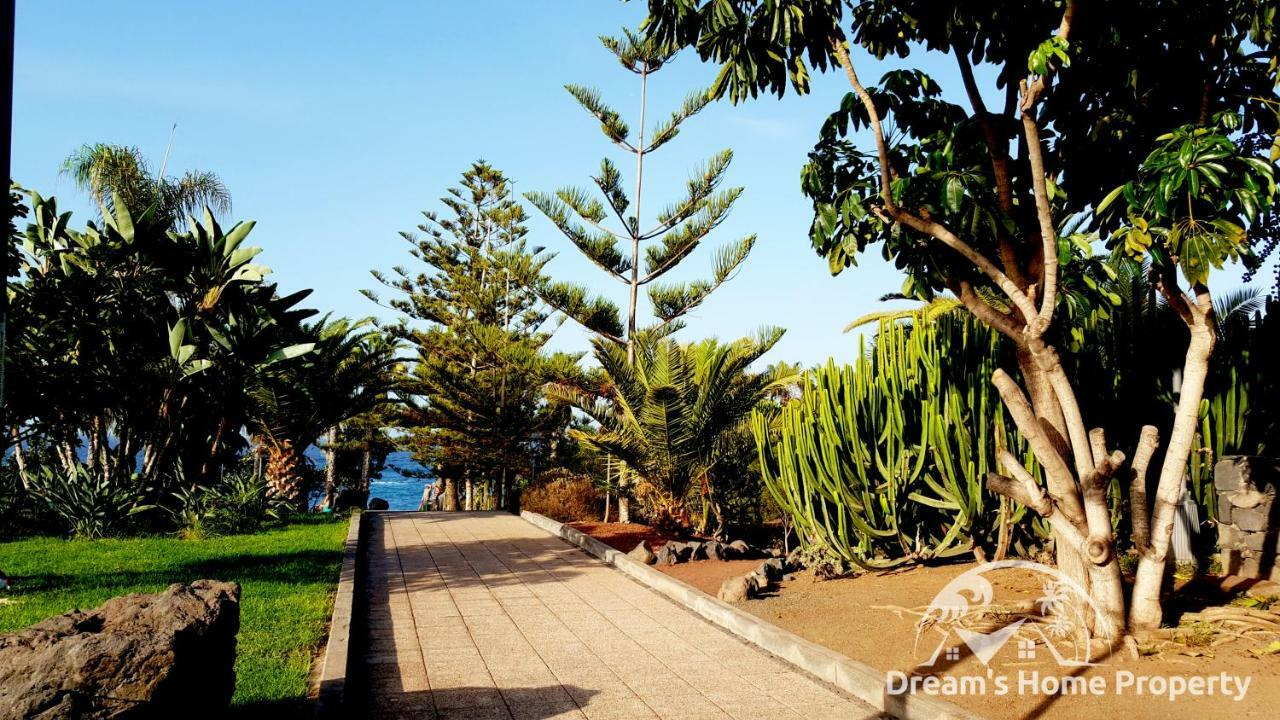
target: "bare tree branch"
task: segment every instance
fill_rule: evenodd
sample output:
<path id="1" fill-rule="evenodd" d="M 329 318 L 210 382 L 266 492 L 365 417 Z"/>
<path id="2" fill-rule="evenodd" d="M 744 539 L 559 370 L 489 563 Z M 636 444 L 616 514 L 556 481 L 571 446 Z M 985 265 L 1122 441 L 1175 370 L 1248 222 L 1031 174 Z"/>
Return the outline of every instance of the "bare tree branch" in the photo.
<path id="1" fill-rule="evenodd" d="M 1147 496 L 1146 477 L 1150 461 L 1159 444 L 1159 433 L 1156 427 L 1147 425 L 1142 428 L 1131 469 L 1130 482 L 1130 512 L 1133 541 L 1138 553 L 1144 553 L 1149 546 L 1150 510 Z"/>
<path id="2" fill-rule="evenodd" d="M 1077 526 L 1083 526 L 1085 521 L 1084 511 L 1077 491 L 1075 478 L 1065 460 L 1051 441 L 1043 432 L 1032 408 L 1022 391 L 1008 374 L 1001 369 L 993 373 L 993 381 L 1020 432 L 1030 445 L 1044 469 L 1049 492 L 1056 506 Z"/>
<path id="3" fill-rule="evenodd" d="M 1006 313 L 996 309 L 976 292 L 971 283 L 965 280 L 959 280 L 949 283 L 950 289 L 967 309 L 977 318 L 1013 341 L 1020 344 L 1024 341 L 1021 324 L 1013 317 Z"/>
<path id="4" fill-rule="evenodd" d="M 1042 335 L 1050 324 L 1056 301 L 1058 278 L 1058 263 L 1057 240 L 1047 188 L 1047 174 L 1044 162 L 1042 141 L 1035 111 L 1053 75 L 1052 65 L 1047 72 L 1036 77 L 1029 83 L 1024 80 L 1020 85 L 1023 99 L 1020 105 L 1020 111 L 1025 137 L 1038 221 L 1041 235 L 1043 257 L 1039 320 L 1038 324 L 1029 322 L 1029 331 L 1037 336 Z M 1069 38 L 1075 11 L 1075 1 L 1068 0 L 1057 35 L 1063 41 Z"/>
<path id="5" fill-rule="evenodd" d="M 1096 565 L 1103 565 L 1111 560 L 1114 542 L 1112 531 L 1110 511 L 1107 500 L 1107 490 L 1112 476 L 1123 465 L 1125 458 L 1124 454 L 1117 450 L 1102 459 L 1095 469 L 1082 480 L 1081 487 L 1089 533 L 1084 549 L 1089 560 Z"/>

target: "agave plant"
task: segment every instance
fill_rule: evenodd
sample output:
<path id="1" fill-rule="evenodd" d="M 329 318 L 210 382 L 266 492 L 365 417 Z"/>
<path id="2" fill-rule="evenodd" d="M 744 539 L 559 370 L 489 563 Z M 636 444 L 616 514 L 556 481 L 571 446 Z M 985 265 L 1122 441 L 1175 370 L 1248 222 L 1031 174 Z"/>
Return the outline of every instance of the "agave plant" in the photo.
<path id="1" fill-rule="evenodd" d="M 147 503 L 149 489 L 140 487 L 135 478 L 108 474 L 95 474 L 82 465 L 76 464 L 61 472 L 45 465 L 31 475 L 30 492 L 44 504 L 50 512 L 64 522 L 74 537 L 82 539 L 102 538 L 121 530 L 133 517 L 155 507 Z"/>
<path id="2" fill-rule="evenodd" d="M 684 345 L 670 339 L 637 338 L 634 364 L 629 362 L 625 348 L 599 339 L 592 343 L 608 384 L 598 394 L 559 385 L 548 391 L 553 398 L 575 405 L 599 424 L 597 432 L 574 430 L 570 434 L 588 447 L 621 462 L 635 483 L 635 496 L 645 506 L 652 522 L 687 527 L 691 523 L 688 505 L 691 493 L 709 489 L 728 434 L 744 425 L 753 409 L 768 397 L 780 380 L 770 373 L 754 373 L 748 368 L 779 341 L 783 331 L 769 328 L 756 337 L 723 344 L 714 340 Z"/>

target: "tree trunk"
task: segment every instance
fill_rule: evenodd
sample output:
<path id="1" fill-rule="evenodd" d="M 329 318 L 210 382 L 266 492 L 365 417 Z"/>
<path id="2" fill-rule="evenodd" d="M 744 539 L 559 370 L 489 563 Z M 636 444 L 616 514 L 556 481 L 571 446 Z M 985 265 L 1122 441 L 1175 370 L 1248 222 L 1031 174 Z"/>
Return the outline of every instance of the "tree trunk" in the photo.
<path id="1" fill-rule="evenodd" d="M 638 299 L 640 257 L 640 213 L 643 183 L 645 117 L 647 106 L 647 72 L 641 71 L 640 117 L 638 142 L 636 146 L 636 181 L 633 207 L 636 227 L 631 233 L 633 255 L 631 272 L 628 322 L 626 344 L 628 363 L 633 365 L 635 361 L 635 340 Z M 629 499 L 625 492 L 625 476 L 620 474 L 618 498 L 619 522 L 630 523 L 630 510 Z"/>
<path id="2" fill-rule="evenodd" d="M 338 428 L 336 424 L 327 431 L 324 453 L 326 462 L 325 475 L 325 484 L 323 500 L 320 504 L 320 509 L 328 509 L 333 507 L 336 500 L 337 484 L 336 453 L 336 446 L 338 439 Z"/>
<path id="3" fill-rule="evenodd" d="M 11 436 L 13 440 L 14 458 L 21 484 L 25 493 L 30 491 L 30 484 L 25 457 L 18 428 L 16 426 L 11 429 Z"/>
<path id="4" fill-rule="evenodd" d="M 1159 627 L 1162 620 L 1161 591 L 1166 569 L 1166 558 L 1184 480 L 1185 471 L 1199 419 L 1199 410 L 1215 339 L 1213 320 L 1207 309 L 1192 308 L 1191 335 L 1184 364 L 1182 385 L 1174 422 L 1158 482 L 1149 525 L 1149 546 L 1142 550 L 1136 574 L 1131 603 L 1130 627 L 1135 630 L 1151 630 Z"/>
<path id="5" fill-rule="evenodd" d="M 1047 374 L 1035 361 L 1028 349 L 1019 345 L 1016 355 L 1019 368 L 1038 424 L 1051 446 L 1064 458 L 1071 456 L 1067 437 L 1066 420 L 1059 400 L 1054 391 Z M 1087 592 L 1091 590 L 1091 575 L 1088 561 L 1083 555 L 1081 549 L 1065 539 L 1056 530 L 1052 533 L 1057 568 Z"/>
<path id="6" fill-rule="evenodd" d="M 213 463 L 216 463 L 221 447 L 223 436 L 227 428 L 228 422 L 226 417 L 222 417 L 219 421 L 215 435 L 211 443 L 209 455 L 202 464 L 200 475 L 200 482 L 207 484 Z"/>
<path id="7" fill-rule="evenodd" d="M 1091 617 L 1091 634 L 1115 640 L 1123 633 L 1125 618 L 1123 587 L 1116 557 L 1105 490 L 1112 475 L 1124 461 L 1123 453 L 1105 453 L 1105 438 L 1099 430 L 1090 436 L 1072 425 L 1083 426 L 1076 400 L 1053 348 L 1040 344 L 1034 367 L 1028 369 L 1027 388 L 1035 388 L 1040 381 L 1047 381 L 1068 427 L 1073 453 L 1061 447 L 1063 438 L 1004 370 L 998 370 L 992 378 L 1021 435 L 1026 439 L 1044 469 L 1046 486 L 1042 489 L 1011 452 L 1000 450 L 1001 463 L 1012 478 L 988 477 L 988 487 L 1033 509 L 1051 524 L 1060 571 L 1094 600 L 1101 617 Z"/>
<path id="8" fill-rule="evenodd" d="M 474 497 L 473 493 L 474 483 L 470 477 L 467 477 L 465 481 L 464 508 L 468 512 L 473 510 L 473 503 Z"/>
<path id="9" fill-rule="evenodd" d="M 300 470 L 303 460 L 291 442 L 286 440 L 278 445 L 268 446 L 268 456 L 265 476 L 270 494 L 294 504 L 300 504 L 304 501 Z"/>
<path id="10" fill-rule="evenodd" d="M 441 501 L 441 506 L 444 511 L 455 512 L 459 510 L 459 503 L 457 483 L 452 477 L 445 477 L 444 482 L 443 498 Z"/>
<path id="11" fill-rule="evenodd" d="M 626 493 L 627 479 L 627 473 L 626 466 L 619 462 L 618 465 L 617 497 L 618 512 L 618 522 L 623 523 L 627 523 L 631 522 L 629 498 Z"/>
<path id="12" fill-rule="evenodd" d="M 372 450 L 366 445 L 362 453 L 362 459 L 359 483 L 355 491 L 352 503 L 353 506 L 366 507 L 368 499 L 371 471 Z"/>

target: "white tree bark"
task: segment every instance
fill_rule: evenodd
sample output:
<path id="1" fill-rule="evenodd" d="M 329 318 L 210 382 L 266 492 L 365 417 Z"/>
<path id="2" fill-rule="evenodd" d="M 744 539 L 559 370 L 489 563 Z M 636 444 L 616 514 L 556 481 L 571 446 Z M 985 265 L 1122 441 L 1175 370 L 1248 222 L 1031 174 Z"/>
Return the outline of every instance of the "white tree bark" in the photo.
<path id="1" fill-rule="evenodd" d="M 1134 583 L 1129 622 L 1131 629 L 1145 631 L 1159 628 L 1163 617 L 1160 596 L 1166 569 L 1166 559 L 1187 463 L 1194 439 L 1211 354 L 1216 340 L 1211 299 L 1207 289 L 1200 289 L 1198 301 L 1183 297 L 1183 305 L 1177 309 L 1189 326 L 1191 335 L 1184 363 L 1182 387 L 1167 450 L 1161 468 L 1149 525 L 1149 545 L 1142 550 Z"/>

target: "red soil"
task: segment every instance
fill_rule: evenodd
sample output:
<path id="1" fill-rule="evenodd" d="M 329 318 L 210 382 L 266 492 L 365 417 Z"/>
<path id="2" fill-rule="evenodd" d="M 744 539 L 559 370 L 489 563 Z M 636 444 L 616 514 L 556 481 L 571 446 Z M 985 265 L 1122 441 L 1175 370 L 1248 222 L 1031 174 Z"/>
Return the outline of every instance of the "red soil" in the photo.
<path id="1" fill-rule="evenodd" d="M 651 550 L 655 551 L 673 538 L 661 533 L 649 526 L 637 523 L 624 523 L 614 522 L 608 523 L 580 521 L 569 523 L 570 526 L 605 543 L 611 547 L 624 552 L 631 552 L 643 539 Z"/>
<path id="2" fill-rule="evenodd" d="M 692 586 L 711 596 L 716 596 L 722 583 L 728 578 L 745 574 L 753 570 L 762 563 L 763 559 L 747 559 L 722 561 L 707 560 L 691 561 L 674 565 L 663 565 L 655 566 L 656 569 L 687 584 Z"/>

